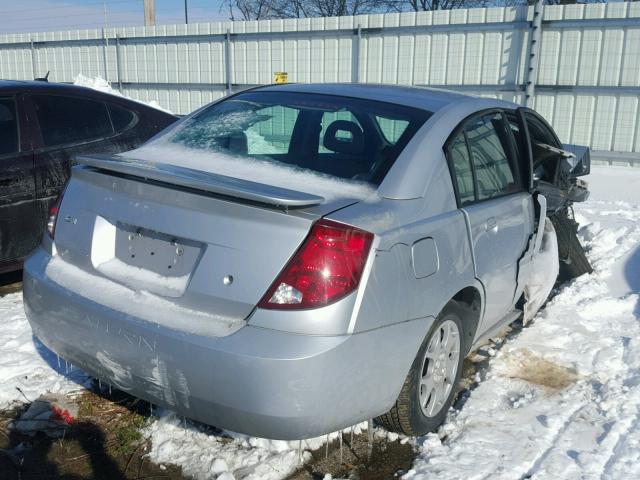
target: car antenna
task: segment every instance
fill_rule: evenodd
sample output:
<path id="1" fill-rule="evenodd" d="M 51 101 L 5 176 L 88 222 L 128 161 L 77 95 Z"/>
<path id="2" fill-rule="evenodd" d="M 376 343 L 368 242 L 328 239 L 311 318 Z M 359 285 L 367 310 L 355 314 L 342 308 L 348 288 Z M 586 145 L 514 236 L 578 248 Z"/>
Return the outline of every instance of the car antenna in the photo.
<path id="1" fill-rule="evenodd" d="M 50 73 L 50 71 L 47 71 L 46 75 L 43 77 L 35 78 L 35 82 L 36 81 L 48 82 L 48 78 Z"/>

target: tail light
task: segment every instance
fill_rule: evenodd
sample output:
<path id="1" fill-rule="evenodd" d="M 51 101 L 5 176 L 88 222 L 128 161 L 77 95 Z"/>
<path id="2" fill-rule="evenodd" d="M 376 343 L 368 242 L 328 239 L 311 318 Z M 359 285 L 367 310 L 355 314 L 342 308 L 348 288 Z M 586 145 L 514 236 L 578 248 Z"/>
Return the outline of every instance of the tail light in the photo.
<path id="1" fill-rule="evenodd" d="M 47 231 L 52 240 L 54 239 L 56 226 L 60 205 L 61 204 L 65 189 L 64 188 L 58 197 L 51 206 L 49 210 L 49 215 L 47 223 Z"/>
<path id="2" fill-rule="evenodd" d="M 289 309 L 294 310 L 315 308 L 327 305 L 340 299 L 357 289 L 365 266 L 373 239 L 373 234 L 351 226 L 328 220 L 321 220 L 314 224 L 308 236 L 266 293 L 258 305 L 262 309 Z"/>

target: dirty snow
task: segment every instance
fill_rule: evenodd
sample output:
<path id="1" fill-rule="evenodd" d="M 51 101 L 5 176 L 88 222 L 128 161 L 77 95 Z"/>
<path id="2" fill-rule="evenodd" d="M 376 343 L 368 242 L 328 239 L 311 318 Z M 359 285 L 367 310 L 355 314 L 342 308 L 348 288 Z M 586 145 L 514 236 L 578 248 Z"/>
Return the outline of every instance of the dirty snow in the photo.
<path id="1" fill-rule="evenodd" d="M 162 107 L 157 101 L 153 100 L 146 102 L 127 97 L 118 91 L 112 88 L 109 82 L 104 79 L 100 76 L 92 77 L 88 77 L 82 74 L 78 74 L 74 79 L 74 85 L 90 88 L 96 90 L 113 95 L 128 98 L 130 99 L 168 113 L 174 113 Z"/>
<path id="2" fill-rule="evenodd" d="M 374 188 L 367 184 L 344 180 L 310 171 L 287 166 L 268 161 L 229 155 L 214 151 L 189 148 L 159 140 L 135 150 L 120 155 L 150 162 L 164 163 L 251 181 L 308 193 L 321 196 L 328 200 L 339 198 L 373 201 L 377 199 Z"/>
<path id="3" fill-rule="evenodd" d="M 594 167 L 590 179 L 593 199 L 575 208 L 594 273 L 565 284 L 529 326 L 505 341 L 501 347 L 483 350 L 492 357 L 476 375 L 477 384 L 458 411 L 452 411 L 439 433 L 415 439 L 419 455 L 406 478 L 472 479 L 476 478 L 509 479 L 533 478 L 548 479 L 598 478 L 611 479 L 640 478 L 640 238 L 640 194 L 634 186 L 640 184 L 640 169 L 613 167 Z M 276 442 L 234 435 L 230 437 L 187 423 L 186 430 L 172 413 L 166 413 L 146 430 L 152 442 L 151 458 L 156 462 L 175 462 L 196 478 L 232 478 L 230 472 L 237 478 L 283 478 L 298 465 L 297 442 Z M 62 392 L 77 388 L 77 384 L 59 374 L 65 372 L 65 364 L 57 368 L 56 357 L 33 340 L 23 312 L 19 293 L 0 298 L 0 399 L 1 406 L 23 399 L 18 387 L 32 400 L 45 391 Z M 86 379 L 76 370 L 70 377 L 81 383 Z M 302 448 L 318 447 L 324 439 L 317 439 Z"/>
<path id="4" fill-rule="evenodd" d="M 307 451 L 319 448 L 326 442 L 327 435 L 302 441 L 302 451 L 298 450 L 299 442 L 262 439 L 230 432 L 214 433 L 205 427 L 186 421 L 170 412 L 163 411 L 160 419 L 149 426 L 146 431 L 152 442 L 152 448 L 148 455 L 151 460 L 157 463 L 173 463 L 181 466 L 184 473 L 199 479 L 207 479 L 223 474 L 232 474 L 228 478 L 275 480 L 283 478 L 292 473 L 299 467 L 299 456 L 308 461 L 312 455 Z M 354 426 L 354 433 L 358 434 L 367 429 L 367 422 Z M 335 440 L 339 435 L 338 431 L 329 435 L 329 441 Z M 350 429 L 344 429 L 344 434 L 350 434 Z"/>

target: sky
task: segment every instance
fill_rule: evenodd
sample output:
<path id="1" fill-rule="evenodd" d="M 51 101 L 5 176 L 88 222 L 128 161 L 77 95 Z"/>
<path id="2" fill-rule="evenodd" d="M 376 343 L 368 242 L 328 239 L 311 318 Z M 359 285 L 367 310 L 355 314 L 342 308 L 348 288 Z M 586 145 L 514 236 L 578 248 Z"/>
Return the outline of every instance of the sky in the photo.
<path id="1" fill-rule="evenodd" d="M 37 32 L 94 28 L 101 28 L 105 25 L 104 4 L 107 10 L 106 21 L 108 26 L 132 26 L 143 25 L 143 0 L 0 0 L 0 33 Z M 220 9 L 223 0 L 187 0 L 189 23 L 226 20 L 228 16 L 226 11 Z M 184 23 L 184 0 L 156 0 L 156 24 Z"/>

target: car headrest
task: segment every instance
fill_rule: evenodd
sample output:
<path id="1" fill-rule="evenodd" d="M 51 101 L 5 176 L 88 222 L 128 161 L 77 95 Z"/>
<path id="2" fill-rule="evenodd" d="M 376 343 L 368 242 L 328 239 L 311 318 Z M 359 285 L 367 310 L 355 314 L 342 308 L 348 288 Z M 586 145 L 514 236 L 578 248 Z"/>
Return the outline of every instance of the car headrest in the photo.
<path id="1" fill-rule="evenodd" d="M 0 122 L 6 122 L 11 121 L 14 119 L 14 115 L 12 111 L 5 105 L 0 104 Z"/>
<path id="2" fill-rule="evenodd" d="M 335 120 L 328 126 L 323 139 L 323 146 L 332 152 L 356 155 L 362 153 L 364 149 L 364 137 L 363 132 L 359 125 L 354 122 L 345 120 Z M 348 133 L 346 136 L 344 132 Z"/>
<path id="3" fill-rule="evenodd" d="M 244 155 L 248 153 L 248 142 L 246 134 L 243 132 L 234 132 L 228 137 L 229 139 L 228 149 L 234 153 Z"/>

